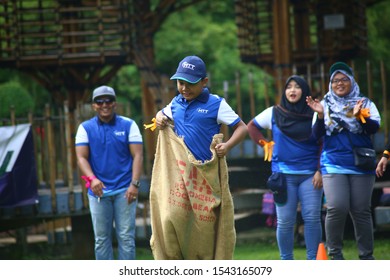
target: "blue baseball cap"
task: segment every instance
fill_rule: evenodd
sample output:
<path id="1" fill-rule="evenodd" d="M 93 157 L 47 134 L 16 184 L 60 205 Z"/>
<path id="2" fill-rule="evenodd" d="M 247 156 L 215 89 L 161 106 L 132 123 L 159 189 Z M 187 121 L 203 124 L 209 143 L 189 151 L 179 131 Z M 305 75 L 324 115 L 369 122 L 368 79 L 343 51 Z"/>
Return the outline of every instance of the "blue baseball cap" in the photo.
<path id="1" fill-rule="evenodd" d="M 198 82 L 207 76 L 205 63 L 204 63 L 202 59 L 196 56 L 186 56 L 179 64 L 176 73 L 169 79 L 173 80 L 177 79 L 186 81 L 186 82 L 194 84 Z"/>

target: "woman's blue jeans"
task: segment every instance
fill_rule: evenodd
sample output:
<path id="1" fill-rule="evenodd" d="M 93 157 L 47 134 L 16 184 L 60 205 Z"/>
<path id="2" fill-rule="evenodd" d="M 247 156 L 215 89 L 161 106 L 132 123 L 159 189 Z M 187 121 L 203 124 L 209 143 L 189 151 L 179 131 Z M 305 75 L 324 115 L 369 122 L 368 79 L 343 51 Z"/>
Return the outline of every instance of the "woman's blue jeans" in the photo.
<path id="1" fill-rule="evenodd" d="M 95 239 L 95 255 L 97 260 L 110 260 L 114 259 L 112 242 L 113 244 L 112 234 L 114 230 L 116 233 L 116 238 L 118 242 L 118 260 L 135 260 L 135 227 L 136 209 L 137 201 L 128 204 L 126 198 L 124 197 L 125 191 L 112 196 L 102 197 L 99 202 L 97 198 L 89 195 L 89 203 Z"/>
<path id="2" fill-rule="evenodd" d="M 276 205 L 277 217 L 277 229 L 276 233 L 280 254 L 281 260 L 290 260 L 294 259 L 293 251 L 294 247 L 294 230 L 296 222 L 298 202 L 300 202 L 301 210 L 301 214 L 304 221 L 304 234 L 306 246 L 307 258 L 309 260 L 315 260 L 317 254 L 318 246 L 322 239 L 321 213 L 323 189 L 315 189 L 312 183 L 313 175 L 298 175 L 284 174 L 286 179 L 287 189 L 287 202 L 283 205 Z"/>

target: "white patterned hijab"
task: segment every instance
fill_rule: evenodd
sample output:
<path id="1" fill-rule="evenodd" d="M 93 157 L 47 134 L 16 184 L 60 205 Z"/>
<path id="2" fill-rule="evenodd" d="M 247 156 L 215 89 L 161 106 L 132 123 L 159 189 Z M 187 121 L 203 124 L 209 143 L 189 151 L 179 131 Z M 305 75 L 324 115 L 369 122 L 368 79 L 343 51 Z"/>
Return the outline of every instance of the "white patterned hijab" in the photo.
<path id="1" fill-rule="evenodd" d="M 329 87 L 329 91 L 324 97 L 324 118 L 326 130 L 327 135 L 337 134 L 338 133 L 345 129 L 355 134 L 362 133 L 363 129 L 361 125 L 353 114 L 353 110 L 358 100 L 364 99 L 363 108 L 368 107 L 371 101 L 367 98 L 363 97 L 360 92 L 360 89 L 353 76 L 347 72 L 343 70 L 337 70 L 332 73 L 330 78 Z M 332 82 L 334 75 L 339 72 L 347 76 L 351 82 L 351 91 L 347 96 L 339 97 L 332 89 Z"/>

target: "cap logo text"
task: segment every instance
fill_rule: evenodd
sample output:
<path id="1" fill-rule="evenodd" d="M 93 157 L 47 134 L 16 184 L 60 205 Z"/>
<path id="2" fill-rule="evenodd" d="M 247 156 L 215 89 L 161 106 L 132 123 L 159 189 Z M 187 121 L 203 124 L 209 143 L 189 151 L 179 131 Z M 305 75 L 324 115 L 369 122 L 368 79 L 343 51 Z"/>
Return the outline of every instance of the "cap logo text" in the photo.
<path id="1" fill-rule="evenodd" d="M 182 65 L 183 68 L 193 70 L 195 69 L 195 65 L 191 64 L 187 62 L 183 62 Z"/>

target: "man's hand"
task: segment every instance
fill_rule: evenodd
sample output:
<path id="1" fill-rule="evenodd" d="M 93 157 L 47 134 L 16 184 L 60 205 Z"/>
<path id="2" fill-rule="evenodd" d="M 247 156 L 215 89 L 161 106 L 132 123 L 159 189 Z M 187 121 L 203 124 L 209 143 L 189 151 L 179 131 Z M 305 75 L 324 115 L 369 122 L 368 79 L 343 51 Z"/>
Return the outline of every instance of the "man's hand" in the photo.
<path id="1" fill-rule="evenodd" d="M 101 197 L 103 196 L 103 188 L 105 188 L 104 184 L 98 178 L 94 178 L 91 182 L 90 188 L 92 191 L 96 196 Z"/>
<path id="2" fill-rule="evenodd" d="M 137 200 L 138 194 L 138 190 L 135 186 L 131 184 L 126 191 L 125 196 L 126 200 L 127 198 L 128 204 L 129 204 Z"/>

